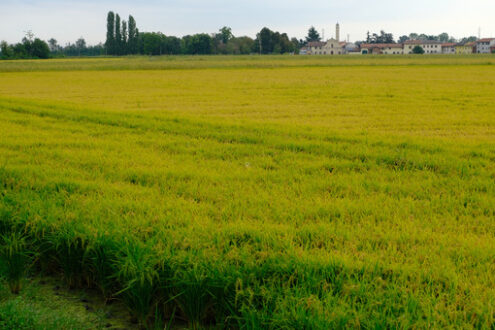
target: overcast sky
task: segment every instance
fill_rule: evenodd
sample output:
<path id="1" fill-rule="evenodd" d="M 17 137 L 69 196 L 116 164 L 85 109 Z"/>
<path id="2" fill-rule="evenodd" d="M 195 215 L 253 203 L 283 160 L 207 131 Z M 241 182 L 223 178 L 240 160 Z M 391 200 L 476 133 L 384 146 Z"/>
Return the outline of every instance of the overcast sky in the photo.
<path id="1" fill-rule="evenodd" d="M 320 31 L 325 28 L 325 38 L 333 37 L 335 33 L 335 22 L 341 23 L 341 38 L 346 38 L 349 34 L 351 41 L 364 40 L 367 31 L 376 32 L 383 29 L 394 34 L 394 38 L 412 32 L 432 34 L 447 32 L 455 37 L 477 35 L 480 27 L 482 36 L 489 37 L 495 36 L 495 0 L 340 0 L 207 0 L 74 0 L 0 0 L 0 40 L 5 40 L 11 43 L 20 41 L 27 30 L 32 30 L 37 37 L 46 40 L 53 37 L 63 44 L 74 41 L 81 36 L 90 44 L 104 42 L 106 30 L 106 16 L 109 9 L 119 13 L 122 18 L 132 14 L 136 20 L 140 31 L 160 31 L 167 35 L 182 36 L 188 34 L 204 32 L 210 33 L 215 32 L 224 25 L 230 26 L 236 36 L 247 35 L 253 37 L 263 26 L 300 38 L 305 37 L 308 27 L 313 25 Z"/>

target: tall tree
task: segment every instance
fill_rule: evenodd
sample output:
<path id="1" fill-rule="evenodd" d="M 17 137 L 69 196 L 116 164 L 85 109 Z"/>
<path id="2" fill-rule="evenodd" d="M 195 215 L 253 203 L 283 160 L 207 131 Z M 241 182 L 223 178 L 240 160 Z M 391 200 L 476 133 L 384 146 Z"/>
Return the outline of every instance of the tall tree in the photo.
<path id="1" fill-rule="evenodd" d="M 416 33 L 410 33 L 409 38 L 411 40 L 417 40 L 419 37 L 420 36 Z"/>
<path id="2" fill-rule="evenodd" d="M 115 45 L 115 14 L 111 11 L 110 11 L 107 16 L 107 34 L 106 39 L 105 46 L 109 55 L 114 55 Z"/>
<path id="3" fill-rule="evenodd" d="M 128 47 L 128 37 L 127 32 L 128 34 L 127 27 L 127 23 L 124 19 L 122 22 L 122 33 L 121 50 L 121 54 L 127 54 L 128 52 L 127 45 Z"/>
<path id="4" fill-rule="evenodd" d="M 122 44 L 121 25 L 121 22 L 120 17 L 117 13 L 115 16 L 115 55 L 119 55 L 121 54 Z"/>
<path id="5" fill-rule="evenodd" d="M 80 37 L 76 42 L 76 47 L 78 51 L 78 56 L 81 56 L 81 54 L 86 48 L 86 42 L 84 38 L 82 37 Z"/>
<path id="6" fill-rule="evenodd" d="M 449 34 L 447 33 L 442 33 L 438 36 L 438 40 L 442 42 L 448 42 L 450 38 Z"/>
<path id="7" fill-rule="evenodd" d="M 321 38 L 318 32 L 315 28 L 314 26 L 311 26 L 308 31 L 308 35 L 306 37 L 306 41 L 309 42 L 320 41 L 321 39 Z"/>
<path id="8" fill-rule="evenodd" d="M 130 14 L 128 21 L 128 50 L 129 54 L 136 54 L 138 51 L 137 47 L 138 39 L 138 34 L 135 19 Z"/>
<path id="9" fill-rule="evenodd" d="M 226 43 L 235 36 L 232 34 L 232 30 L 230 27 L 224 26 L 219 31 L 221 37 L 221 41 L 225 44 L 228 44 Z"/>
<path id="10" fill-rule="evenodd" d="M 0 58 L 5 59 L 9 59 L 14 57 L 14 51 L 12 47 L 5 41 L 1 41 L 0 46 Z"/>
<path id="11" fill-rule="evenodd" d="M 381 43 L 395 43 L 393 36 L 393 34 L 389 33 L 384 32 L 386 31 L 381 30 L 379 35 L 375 33 L 374 32 L 369 43 L 374 43 L 372 44 Z"/>
<path id="12" fill-rule="evenodd" d="M 52 38 L 48 40 L 48 44 L 51 52 L 55 52 L 58 51 L 59 46 L 57 40 L 53 38 Z"/>

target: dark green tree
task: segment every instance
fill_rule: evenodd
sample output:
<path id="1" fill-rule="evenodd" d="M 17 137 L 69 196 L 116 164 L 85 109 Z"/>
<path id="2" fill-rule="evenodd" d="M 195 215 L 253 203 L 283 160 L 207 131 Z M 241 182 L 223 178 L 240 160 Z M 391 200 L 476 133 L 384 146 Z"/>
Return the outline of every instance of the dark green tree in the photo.
<path id="1" fill-rule="evenodd" d="M 138 35 L 136 23 L 135 19 L 130 14 L 128 21 L 128 53 L 131 54 L 137 54 L 138 52 Z"/>
<path id="2" fill-rule="evenodd" d="M 321 40 L 321 38 L 318 32 L 315 28 L 314 26 L 311 26 L 308 31 L 308 35 L 306 37 L 306 42 L 322 41 Z"/>
<path id="3" fill-rule="evenodd" d="M 291 37 L 291 42 L 293 46 L 292 46 L 294 50 L 294 53 L 299 54 L 299 51 L 302 46 L 297 38 L 293 37 L 292 39 Z"/>
<path id="4" fill-rule="evenodd" d="M 448 42 L 450 38 L 449 34 L 447 33 L 441 33 L 438 37 L 438 41 L 444 42 Z"/>
<path id="5" fill-rule="evenodd" d="M 274 32 L 269 29 L 265 27 L 258 33 L 255 47 L 259 46 L 260 50 L 259 50 L 261 54 L 270 54 L 273 52 L 274 48 L 274 44 L 273 40 Z"/>
<path id="6" fill-rule="evenodd" d="M 460 40 L 461 45 L 462 44 L 470 42 L 473 42 L 477 40 L 478 38 L 475 36 L 471 36 L 469 37 L 465 37 Z"/>
<path id="7" fill-rule="evenodd" d="M 31 47 L 30 56 L 34 58 L 45 59 L 49 58 L 50 56 L 50 50 L 48 44 L 44 41 L 38 38 L 35 38 L 31 45 Z"/>
<path id="8" fill-rule="evenodd" d="M 235 37 L 229 40 L 229 41 L 226 46 L 226 53 L 229 54 L 239 55 L 242 54 L 249 54 L 251 53 L 254 46 L 254 40 L 249 37 L 246 36 L 242 37 Z"/>
<path id="9" fill-rule="evenodd" d="M 386 31 L 381 30 L 379 35 L 375 33 L 374 32 L 371 38 L 370 43 L 374 44 L 379 43 L 395 43 L 393 36 L 393 34 L 389 33 L 384 32 Z"/>
<path id="10" fill-rule="evenodd" d="M 419 36 L 417 33 L 410 33 L 409 38 L 411 40 L 418 40 Z"/>
<path id="11" fill-rule="evenodd" d="M 182 42 L 182 52 L 185 54 L 197 55 L 204 54 L 212 54 L 212 39 L 210 35 L 206 34 L 195 34 L 197 35 L 183 37 Z"/>
<path id="12" fill-rule="evenodd" d="M 78 56 L 82 56 L 81 55 L 86 49 L 86 42 L 84 38 L 82 37 L 78 39 L 75 44 L 76 47 L 78 52 Z"/>
<path id="13" fill-rule="evenodd" d="M 148 55 L 161 55 L 162 53 L 161 45 L 162 41 L 162 34 L 160 33 L 156 33 L 152 32 L 154 33 L 144 33 L 140 34 L 142 45 L 142 50 L 143 54 Z"/>
<path id="14" fill-rule="evenodd" d="M 173 55 L 180 54 L 181 52 L 181 39 L 173 36 L 163 36 L 161 40 L 161 44 L 162 54 Z"/>
<path id="15" fill-rule="evenodd" d="M 121 55 L 122 49 L 122 43 L 121 24 L 121 20 L 119 15 L 117 13 L 115 16 L 115 50 L 114 55 Z"/>
<path id="16" fill-rule="evenodd" d="M 111 11 L 110 11 L 107 16 L 107 32 L 105 46 L 106 50 L 109 55 L 114 55 L 115 53 L 115 14 Z"/>
<path id="17" fill-rule="evenodd" d="M 121 50 L 121 54 L 128 54 L 128 38 L 127 23 L 124 19 L 122 22 L 122 33 Z"/>
<path id="18" fill-rule="evenodd" d="M 423 48 L 421 46 L 417 45 L 413 48 L 413 51 L 412 49 L 413 54 L 424 54 L 425 52 Z"/>
<path id="19" fill-rule="evenodd" d="M 58 44 L 57 40 L 53 38 L 52 38 L 48 40 L 48 44 L 51 52 L 54 53 L 58 51 L 60 46 Z"/>
<path id="20" fill-rule="evenodd" d="M 230 27 L 224 26 L 219 30 L 220 38 L 221 36 L 221 41 L 225 44 L 227 44 L 229 40 L 233 38 L 235 36 L 232 34 L 232 30 Z"/>
<path id="21" fill-rule="evenodd" d="M 0 44 L 0 53 L 1 51 L 0 58 L 3 59 L 10 59 L 14 58 L 14 51 L 13 47 L 9 45 L 6 41 L 2 41 Z"/>

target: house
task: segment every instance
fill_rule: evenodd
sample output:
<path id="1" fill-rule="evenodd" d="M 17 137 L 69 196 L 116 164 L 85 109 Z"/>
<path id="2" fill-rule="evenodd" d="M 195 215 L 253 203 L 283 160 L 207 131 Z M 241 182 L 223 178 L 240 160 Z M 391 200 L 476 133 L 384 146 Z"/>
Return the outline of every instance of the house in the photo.
<path id="1" fill-rule="evenodd" d="M 357 44 L 348 42 L 345 42 L 343 45 L 344 50 L 345 48 L 345 54 L 354 55 L 360 55 L 361 53 L 360 48 Z"/>
<path id="2" fill-rule="evenodd" d="M 442 43 L 441 48 L 442 46 L 442 54 L 455 54 L 456 52 L 456 43 Z"/>
<path id="3" fill-rule="evenodd" d="M 346 54 L 346 42 L 340 42 L 339 38 L 340 34 L 340 26 L 337 22 L 336 27 L 336 38 L 329 39 L 325 42 L 319 42 L 321 41 L 313 42 L 308 42 L 307 45 L 300 50 L 300 55 L 341 55 Z"/>
<path id="4" fill-rule="evenodd" d="M 325 42 L 309 42 L 306 46 L 304 50 L 306 55 L 341 55 L 345 54 L 345 48 L 341 46 L 341 44 L 335 39 L 330 39 Z"/>
<path id="5" fill-rule="evenodd" d="M 442 43 L 438 41 L 428 40 L 408 40 L 404 42 L 404 54 L 413 54 L 413 50 L 416 46 L 420 46 L 425 52 L 425 54 L 441 54 L 442 52 Z"/>
<path id="6" fill-rule="evenodd" d="M 495 46 L 491 46 L 490 49 L 492 54 L 495 54 Z"/>
<path id="7" fill-rule="evenodd" d="M 486 38 L 476 41 L 475 52 L 476 53 L 483 53 L 481 54 L 491 53 L 491 49 L 490 48 L 495 46 L 495 38 Z"/>
<path id="8" fill-rule="evenodd" d="M 467 42 L 469 43 L 462 44 L 458 44 L 455 46 L 456 52 L 456 54 L 473 54 L 475 51 L 476 46 L 476 42 Z"/>
<path id="9" fill-rule="evenodd" d="M 403 45 L 401 44 L 395 44 L 389 43 L 387 44 L 361 44 L 360 46 L 361 50 L 361 54 L 383 54 L 392 55 L 403 54 Z"/>

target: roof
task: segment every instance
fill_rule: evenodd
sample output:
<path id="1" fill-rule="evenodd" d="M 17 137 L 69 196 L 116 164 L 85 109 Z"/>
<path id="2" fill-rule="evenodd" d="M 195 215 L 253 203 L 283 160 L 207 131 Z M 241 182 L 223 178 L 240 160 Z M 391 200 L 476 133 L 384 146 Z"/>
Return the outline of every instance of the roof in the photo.
<path id="1" fill-rule="evenodd" d="M 401 44 L 386 43 L 376 44 L 367 44 L 365 43 L 360 45 L 361 48 L 403 48 L 403 45 Z"/>
<path id="2" fill-rule="evenodd" d="M 441 42 L 440 41 L 430 40 L 408 40 L 403 43 L 405 44 L 412 44 L 416 45 L 423 44 L 441 44 Z"/>
<path id="3" fill-rule="evenodd" d="M 307 45 L 309 47 L 321 47 L 325 45 L 327 43 L 316 41 L 314 42 L 308 42 Z"/>
<path id="4" fill-rule="evenodd" d="M 492 42 L 490 41 L 495 40 L 495 38 L 482 38 L 484 39 L 480 39 L 476 42 Z"/>
<path id="5" fill-rule="evenodd" d="M 457 45 L 456 43 L 442 43 L 442 45 L 440 46 L 445 47 L 453 47 Z"/>

